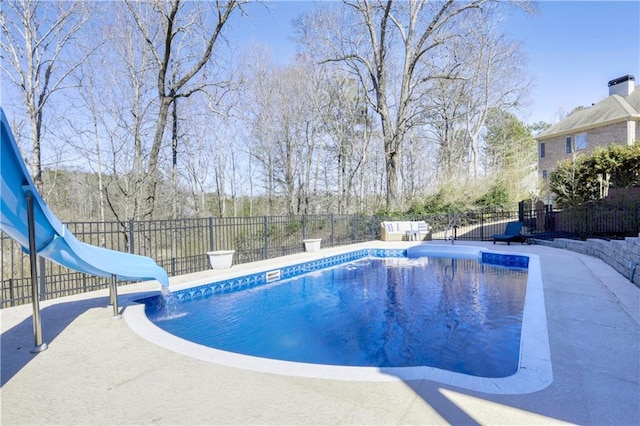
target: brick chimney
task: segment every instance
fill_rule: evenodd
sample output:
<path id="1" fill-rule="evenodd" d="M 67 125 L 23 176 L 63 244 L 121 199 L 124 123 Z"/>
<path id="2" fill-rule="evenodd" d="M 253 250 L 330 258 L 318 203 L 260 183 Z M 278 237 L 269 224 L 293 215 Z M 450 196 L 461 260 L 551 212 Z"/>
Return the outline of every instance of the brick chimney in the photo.
<path id="1" fill-rule="evenodd" d="M 626 75 L 615 79 L 608 82 L 609 92 L 609 96 L 616 94 L 623 97 L 629 96 L 634 90 L 634 76 L 630 75 Z"/>

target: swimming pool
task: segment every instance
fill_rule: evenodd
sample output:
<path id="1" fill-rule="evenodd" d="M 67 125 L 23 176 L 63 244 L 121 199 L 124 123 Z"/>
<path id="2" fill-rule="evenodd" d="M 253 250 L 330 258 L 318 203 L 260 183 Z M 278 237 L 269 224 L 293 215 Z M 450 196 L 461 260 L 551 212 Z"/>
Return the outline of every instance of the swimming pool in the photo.
<path id="1" fill-rule="evenodd" d="M 236 353 L 280 360 L 346 366 L 403 367 L 430 366 L 481 377 L 505 377 L 515 373 L 518 367 L 521 322 L 527 275 L 525 268 L 512 269 L 479 262 L 475 259 L 424 257 L 383 258 L 367 257 L 350 263 L 239 291 L 219 291 L 208 296 L 177 304 L 170 315 L 163 303 L 145 303 L 147 316 L 158 326 L 168 332 L 195 343 Z"/>
<path id="2" fill-rule="evenodd" d="M 412 380 L 429 379 L 490 393 L 520 393 L 531 392 L 547 386 L 551 380 L 551 372 L 539 267 L 537 256 L 508 254 L 471 247 L 428 244 L 407 246 L 409 255 L 453 258 L 458 259 L 483 259 L 484 264 L 493 262 L 528 264 L 526 296 L 523 303 L 521 336 L 515 362 L 510 368 L 515 371 L 484 377 L 482 372 L 452 371 L 447 366 L 409 366 L 349 367 L 333 365 L 313 365 L 302 362 L 292 362 L 240 354 L 209 348 L 165 332 L 140 316 L 140 308 L 125 311 L 125 317 L 134 329 L 149 340 L 178 352 L 209 361 L 243 368 L 274 373 L 349 380 Z M 363 250 L 334 250 L 310 261 L 297 263 L 285 263 L 278 269 L 261 270 L 255 273 L 230 278 L 205 285 L 175 290 L 175 297 L 181 301 L 190 300 L 205 300 L 215 294 L 230 294 L 239 289 L 255 289 L 266 285 L 275 270 L 282 280 L 311 271 L 319 271 L 342 263 L 371 257 L 389 260 L 406 258 L 407 249 L 389 249 L 371 248 Z"/>

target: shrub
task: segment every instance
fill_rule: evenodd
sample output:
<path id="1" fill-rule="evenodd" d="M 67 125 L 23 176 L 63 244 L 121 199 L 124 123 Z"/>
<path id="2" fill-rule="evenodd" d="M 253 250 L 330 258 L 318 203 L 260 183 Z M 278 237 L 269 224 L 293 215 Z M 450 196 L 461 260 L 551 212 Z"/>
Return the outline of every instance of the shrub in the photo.
<path id="1" fill-rule="evenodd" d="M 550 187 L 556 196 L 556 204 L 561 207 L 576 206 L 585 202 L 596 200 L 601 197 L 601 179 L 603 180 L 602 185 L 607 186 L 606 178 L 609 174 L 608 186 L 614 188 L 622 188 L 640 186 L 640 140 L 633 145 L 614 145 L 606 147 L 598 147 L 588 156 L 579 156 L 574 159 L 561 161 L 550 176 Z"/>

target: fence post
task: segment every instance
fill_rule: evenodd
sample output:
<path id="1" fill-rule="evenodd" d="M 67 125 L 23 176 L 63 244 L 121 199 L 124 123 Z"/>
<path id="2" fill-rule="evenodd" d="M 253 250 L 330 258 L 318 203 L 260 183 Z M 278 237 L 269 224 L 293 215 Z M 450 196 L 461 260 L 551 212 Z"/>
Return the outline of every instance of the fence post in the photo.
<path id="1" fill-rule="evenodd" d="M 352 214 L 351 225 L 351 237 L 352 241 L 355 241 L 356 240 L 357 230 L 356 232 L 357 226 L 357 221 L 356 214 Z"/>
<path id="2" fill-rule="evenodd" d="M 303 214 L 302 217 L 302 238 L 303 240 L 306 239 L 306 232 L 307 218 L 306 214 Z"/>
<path id="3" fill-rule="evenodd" d="M 177 247 L 178 243 L 177 240 L 178 232 L 176 226 L 178 221 L 172 221 L 170 220 L 168 221 L 171 234 L 171 275 L 176 276 L 177 260 Z"/>
<path id="4" fill-rule="evenodd" d="M 263 249 L 263 260 L 268 258 L 268 217 L 264 215 L 263 220 L 263 242 L 264 240 Z"/>
<path id="5" fill-rule="evenodd" d="M 333 213 L 331 213 L 330 216 L 330 246 L 334 248 L 335 242 L 334 238 L 335 234 L 335 218 Z"/>
<path id="6" fill-rule="evenodd" d="M 484 241 L 484 216 L 485 212 L 484 210 L 480 212 L 480 241 Z"/>
<path id="7" fill-rule="evenodd" d="M 374 215 L 372 215 L 370 220 L 369 222 L 369 226 L 371 233 L 371 240 L 376 240 L 377 238 L 377 233 L 378 225 L 379 227 L 381 220 L 380 222 L 378 221 L 378 217 Z"/>
<path id="8" fill-rule="evenodd" d="M 213 216 L 209 216 L 208 220 L 209 224 L 209 251 L 214 251 L 214 220 Z"/>
<path id="9" fill-rule="evenodd" d="M 15 301 L 14 284 L 14 280 L 13 278 L 9 278 L 9 284 L 10 302 L 10 306 L 15 306 Z M 4 307 L 4 299 L 3 302 L 3 306 L 1 307 Z"/>
<path id="10" fill-rule="evenodd" d="M 46 280 L 45 259 L 39 256 L 37 261 L 39 270 L 39 274 L 38 278 L 39 284 L 39 289 L 41 300 L 46 300 L 47 298 Z"/>
<path id="11" fill-rule="evenodd" d="M 130 218 L 129 223 L 129 251 L 131 254 L 135 254 L 134 239 L 134 233 L 133 229 L 134 225 L 134 220 Z"/>

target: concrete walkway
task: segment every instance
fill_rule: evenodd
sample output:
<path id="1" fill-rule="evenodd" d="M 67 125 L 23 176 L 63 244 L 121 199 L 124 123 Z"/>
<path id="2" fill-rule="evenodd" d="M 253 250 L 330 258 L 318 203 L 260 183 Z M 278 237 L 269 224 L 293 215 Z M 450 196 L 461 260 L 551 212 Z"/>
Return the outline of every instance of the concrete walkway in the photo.
<path id="1" fill-rule="evenodd" d="M 41 302 L 44 339 L 50 349 L 36 355 L 29 353 L 33 346 L 31 304 L 2 310 L 1 363 L 1 425 L 31 424 L 350 424 L 537 424 L 640 425 L 640 290 L 600 260 L 568 251 L 540 246 L 494 246 L 499 250 L 537 254 L 541 260 L 553 374 L 553 383 L 542 391 L 521 395 L 492 395 L 469 391 L 424 380 L 413 382 L 355 382 L 302 378 L 254 372 L 205 362 L 178 354 L 154 345 L 133 332 L 124 320 L 113 320 L 106 291 Z M 156 282 L 120 287 L 120 294 L 142 293 L 158 289 Z"/>

